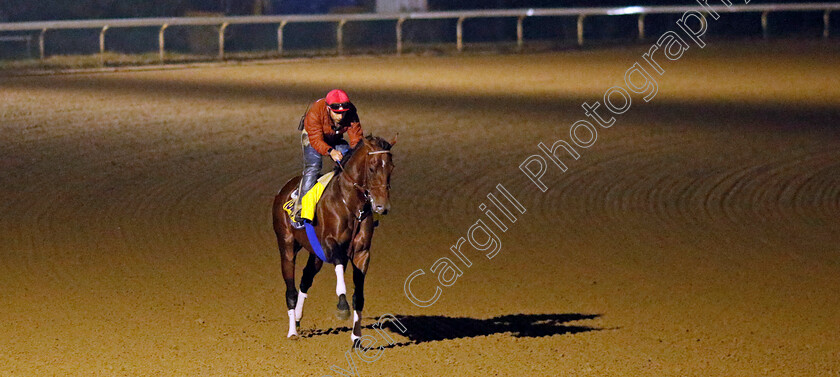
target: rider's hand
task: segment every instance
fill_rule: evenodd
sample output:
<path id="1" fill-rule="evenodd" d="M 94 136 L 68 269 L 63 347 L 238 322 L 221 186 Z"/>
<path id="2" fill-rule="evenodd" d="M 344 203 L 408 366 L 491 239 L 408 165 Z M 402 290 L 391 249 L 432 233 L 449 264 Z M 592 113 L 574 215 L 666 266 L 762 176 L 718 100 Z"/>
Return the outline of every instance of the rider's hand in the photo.
<path id="1" fill-rule="evenodd" d="M 339 151 L 335 149 L 332 149 L 329 153 L 330 156 L 334 161 L 339 162 L 340 162 L 343 157 L 343 154 Z"/>

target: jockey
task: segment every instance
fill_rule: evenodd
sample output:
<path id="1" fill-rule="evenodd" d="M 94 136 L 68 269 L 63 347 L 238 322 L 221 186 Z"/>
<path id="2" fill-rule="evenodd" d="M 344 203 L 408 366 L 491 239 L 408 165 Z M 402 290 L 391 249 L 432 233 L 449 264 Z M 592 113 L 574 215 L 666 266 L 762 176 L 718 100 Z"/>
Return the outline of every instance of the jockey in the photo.
<path id="1" fill-rule="evenodd" d="M 327 94 L 325 98 L 319 99 L 312 104 L 302 119 L 299 128 L 302 132 L 301 137 L 301 142 L 303 149 L 303 159 L 304 165 L 303 174 L 295 203 L 294 221 L 299 223 L 304 220 L 300 218 L 301 208 L 301 199 L 315 184 L 322 168 L 322 156 L 328 156 L 338 163 L 350 149 L 355 146 L 362 140 L 363 134 L 356 109 L 345 92 L 339 89 L 334 89 Z M 349 134 L 350 145 L 342 138 L 343 133 Z"/>

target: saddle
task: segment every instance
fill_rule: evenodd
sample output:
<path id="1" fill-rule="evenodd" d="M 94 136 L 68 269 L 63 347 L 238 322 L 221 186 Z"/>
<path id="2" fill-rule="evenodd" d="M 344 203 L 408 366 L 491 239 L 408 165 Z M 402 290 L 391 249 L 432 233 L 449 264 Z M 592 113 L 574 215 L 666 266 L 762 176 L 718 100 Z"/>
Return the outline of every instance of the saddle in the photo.
<path id="1" fill-rule="evenodd" d="M 309 191 L 302 196 L 301 201 L 301 218 L 314 223 L 316 206 L 328 184 L 335 175 L 335 171 L 331 171 L 321 176 Z M 283 205 L 283 208 L 286 212 L 288 217 L 293 221 L 294 211 L 294 204 L 296 197 L 293 193 L 293 197 Z"/>

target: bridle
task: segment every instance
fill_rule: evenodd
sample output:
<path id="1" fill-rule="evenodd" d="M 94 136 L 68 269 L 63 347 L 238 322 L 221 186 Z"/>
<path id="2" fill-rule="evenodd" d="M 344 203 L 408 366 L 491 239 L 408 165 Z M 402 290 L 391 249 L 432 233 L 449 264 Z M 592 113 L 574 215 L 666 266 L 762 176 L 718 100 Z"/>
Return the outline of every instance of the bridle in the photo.
<path id="1" fill-rule="evenodd" d="M 369 191 L 374 188 L 386 187 L 387 184 L 366 187 L 358 184 L 355 180 L 347 174 L 340 174 L 345 179 L 364 195 L 366 203 L 370 203 L 371 199 Z M 380 150 L 376 151 L 372 151 L 367 153 L 367 155 L 382 154 L 389 154 L 392 152 L 388 150 Z M 364 179 L 365 185 L 369 185 L 368 174 L 367 169 L 364 169 Z M 343 173 L 346 172 L 343 166 L 339 161 L 337 164 Z"/>
<path id="2" fill-rule="evenodd" d="M 361 192 L 364 197 L 364 205 L 355 215 L 356 222 L 354 226 L 353 235 L 357 231 L 356 225 L 358 225 L 365 216 L 367 204 L 373 203 L 370 194 L 370 189 L 387 186 L 387 184 L 368 187 L 360 185 L 347 174 L 339 174 L 346 180 L 353 185 L 353 187 Z M 372 151 L 367 153 L 368 155 L 381 154 L 390 154 L 390 150 L 380 150 L 378 151 Z M 365 174 L 364 181 L 367 186 L 369 184 L 367 168 L 363 168 Z M 342 171 L 342 173 L 346 173 L 346 171 L 341 163 L 337 161 L 337 164 Z"/>

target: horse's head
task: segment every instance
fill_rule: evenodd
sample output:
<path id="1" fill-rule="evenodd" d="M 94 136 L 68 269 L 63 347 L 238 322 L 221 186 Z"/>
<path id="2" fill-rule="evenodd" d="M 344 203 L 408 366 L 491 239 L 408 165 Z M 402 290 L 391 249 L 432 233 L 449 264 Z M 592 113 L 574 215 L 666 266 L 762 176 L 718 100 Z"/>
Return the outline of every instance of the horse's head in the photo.
<path id="1" fill-rule="evenodd" d="M 372 210 L 379 214 L 387 214 L 390 209 L 390 178 L 394 165 L 392 160 L 391 149 L 396 142 L 396 138 L 390 142 L 375 136 L 368 136 L 363 139 L 364 146 L 360 151 L 367 157 L 361 173 L 366 178 L 363 186 L 369 196 Z"/>

